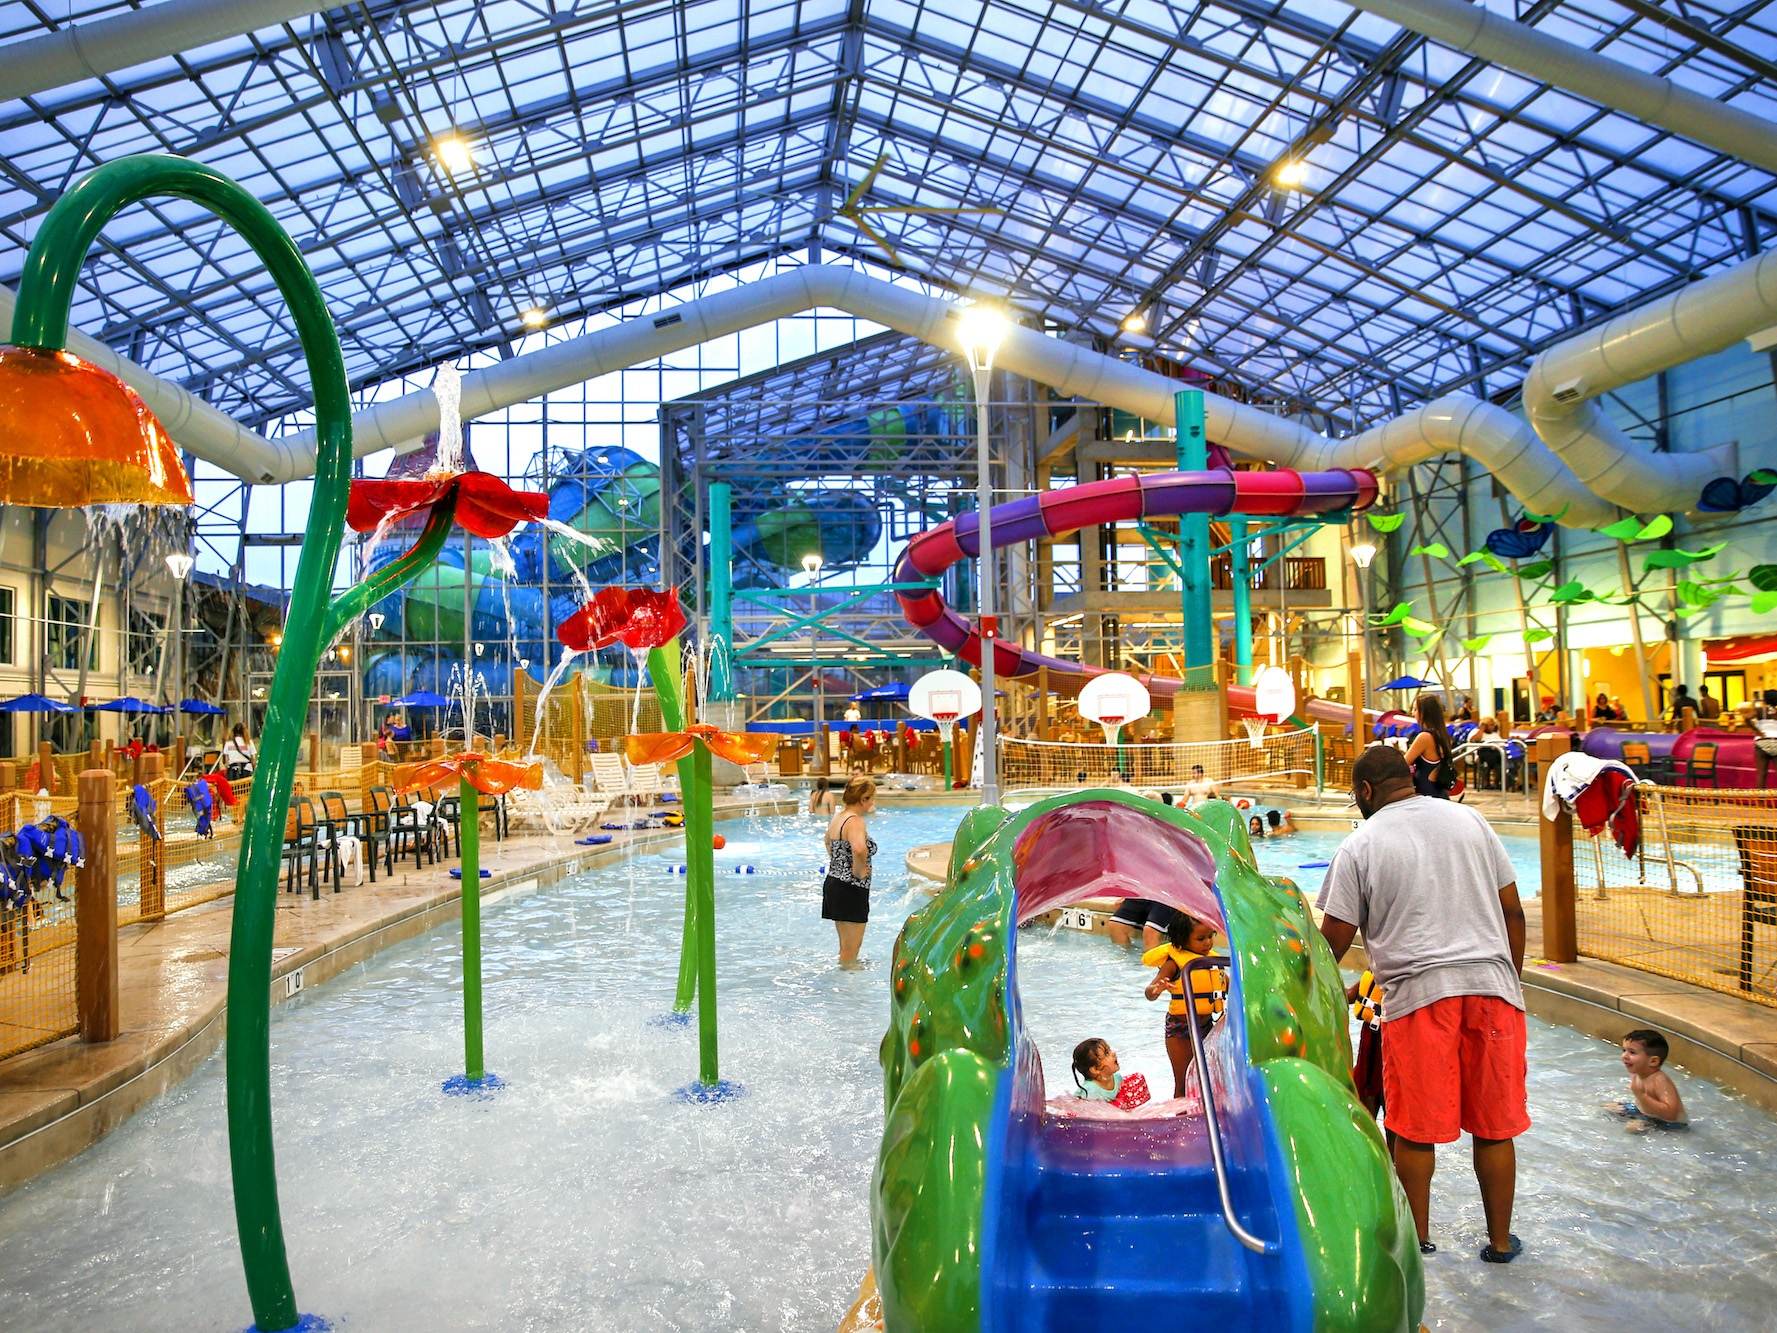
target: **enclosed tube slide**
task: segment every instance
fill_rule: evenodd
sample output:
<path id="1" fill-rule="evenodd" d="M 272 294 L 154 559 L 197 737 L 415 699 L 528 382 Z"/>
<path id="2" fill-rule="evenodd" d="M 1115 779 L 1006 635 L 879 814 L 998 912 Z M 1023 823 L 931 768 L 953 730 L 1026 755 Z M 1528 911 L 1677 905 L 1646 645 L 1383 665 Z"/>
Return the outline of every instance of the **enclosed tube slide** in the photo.
<path id="1" fill-rule="evenodd" d="M 1417 1329 L 1425 1299 L 1412 1217 L 1392 1173 L 1379 1129 L 1354 1095 L 1342 976 L 1299 891 L 1257 872 L 1238 810 L 1214 800 L 1192 814 L 1122 791 L 1085 791 L 1041 800 L 1014 816 L 995 806 L 970 812 L 957 829 L 946 890 L 910 917 L 893 950 L 890 1022 L 880 1048 L 887 1114 L 872 1189 L 873 1258 L 886 1326 L 893 1333 L 1052 1333 L 1147 1326 L 1173 1312 L 1213 1328 L 1378 1332 Z M 1152 897 L 1213 922 L 1228 939 L 1228 996 L 1225 1016 L 1206 1039 L 1203 1062 L 1213 1097 L 1149 1119 L 1088 1117 L 1049 1100 L 1042 1059 L 1023 1023 L 1019 993 L 1019 927 L 1045 911 L 1091 896 Z"/>
<path id="2" fill-rule="evenodd" d="M 1060 537 L 1091 526 L 1192 513 L 1293 516 L 1364 510 L 1378 496 L 1377 478 L 1365 469 L 1304 473 L 1283 470 L 1179 472 L 1116 478 L 1029 496 L 993 507 L 990 538 L 995 549 L 1036 539 Z M 913 536 L 896 566 L 895 582 L 935 579 L 960 561 L 979 558 L 979 516 L 971 511 Z M 907 621 L 942 648 L 979 667 L 982 638 L 963 616 L 950 609 L 936 589 L 897 593 Z M 995 641 L 994 675 L 1000 678 L 1028 677 L 1047 667 L 1052 688 L 1071 695 L 1103 669 L 1044 655 L 1003 639 Z M 1315 699 L 1304 708 L 1309 718 L 1350 726 L 1351 708 Z M 1137 676 L 1153 695 L 1168 699 L 1182 683 L 1167 677 Z M 1230 703 L 1248 711 L 1253 704 L 1251 689 L 1230 689 Z"/>

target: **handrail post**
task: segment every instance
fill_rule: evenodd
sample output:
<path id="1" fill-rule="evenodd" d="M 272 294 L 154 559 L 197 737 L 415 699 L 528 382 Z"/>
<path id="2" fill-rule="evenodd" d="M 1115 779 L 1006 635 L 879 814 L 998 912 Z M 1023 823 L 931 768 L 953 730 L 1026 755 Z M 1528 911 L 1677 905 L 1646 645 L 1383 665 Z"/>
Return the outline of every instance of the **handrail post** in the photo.
<path id="1" fill-rule="evenodd" d="M 1228 1230 L 1242 1246 L 1258 1254 L 1273 1254 L 1280 1248 L 1276 1243 L 1263 1240 L 1246 1229 L 1237 1218 L 1230 1192 L 1228 1173 L 1212 1082 L 1208 1073 L 1202 1035 L 1192 1012 L 1188 1026 L 1204 1109 L 1204 1116 L 1222 1213 Z M 1198 970 L 1214 967 L 1227 968 L 1233 966 L 1230 958 L 1205 956 L 1189 961 L 1183 970 L 1184 992 L 1187 998 L 1193 995 L 1192 974 Z"/>
<path id="2" fill-rule="evenodd" d="M 1576 894 L 1573 861 L 1573 826 L 1571 813 L 1563 805 L 1553 819 L 1545 818 L 1539 822 L 1540 890 L 1542 913 L 1543 956 L 1552 962 L 1569 963 L 1577 960 Z"/>

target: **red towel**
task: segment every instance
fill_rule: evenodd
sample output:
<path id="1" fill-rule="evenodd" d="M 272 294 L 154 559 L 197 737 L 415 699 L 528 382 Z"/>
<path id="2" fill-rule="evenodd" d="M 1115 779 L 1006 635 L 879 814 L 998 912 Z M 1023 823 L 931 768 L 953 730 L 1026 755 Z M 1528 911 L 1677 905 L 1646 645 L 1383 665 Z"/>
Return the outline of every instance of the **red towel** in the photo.
<path id="1" fill-rule="evenodd" d="M 1573 810 L 1588 835 L 1596 837 L 1608 826 L 1614 841 L 1628 858 L 1637 852 L 1640 834 L 1638 805 L 1633 794 L 1634 775 L 1613 768 L 1605 768 L 1574 801 Z"/>

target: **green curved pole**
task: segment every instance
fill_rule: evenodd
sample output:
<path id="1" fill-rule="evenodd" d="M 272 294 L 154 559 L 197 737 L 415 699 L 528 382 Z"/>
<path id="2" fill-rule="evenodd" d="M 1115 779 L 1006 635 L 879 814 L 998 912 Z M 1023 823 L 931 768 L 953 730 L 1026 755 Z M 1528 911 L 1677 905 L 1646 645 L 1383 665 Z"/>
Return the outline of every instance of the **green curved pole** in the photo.
<path id="1" fill-rule="evenodd" d="M 458 846 L 462 886 L 460 923 L 462 944 L 465 1062 L 465 1077 L 471 1083 L 480 1083 L 484 1077 L 480 904 L 479 811 L 479 794 L 466 777 L 460 777 Z"/>
<path id="2" fill-rule="evenodd" d="M 688 756 L 677 763 L 686 822 L 687 870 L 680 958 L 673 1010 L 675 1014 L 688 1014 L 696 997 L 697 981 L 698 896 L 693 871 L 690 796 L 695 780 L 692 756 Z M 666 645 L 648 651 L 647 670 L 661 708 L 664 728 L 669 731 L 682 731 L 688 724 L 683 697 L 679 641 L 676 637 Z"/>
<path id="3" fill-rule="evenodd" d="M 288 1268 L 277 1196 L 269 1081 L 270 972 L 281 836 L 313 682 L 324 646 L 349 617 L 358 592 L 367 606 L 430 561 L 449 526 L 434 520 L 416 551 L 400 562 L 401 578 L 384 571 L 331 607 L 328 600 L 342 536 L 351 465 L 350 399 L 338 338 L 317 285 L 297 246 L 271 214 L 241 186 L 211 168 L 179 157 L 142 155 L 102 165 L 66 193 L 48 212 L 25 260 L 12 327 L 15 344 L 49 350 L 64 349 L 73 291 L 85 257 L 105 224 L 123 208 L 150 197 L 175 197 L 201 205 L 226 222 L 252 247 L 288 303 L 309 372 L 315 404 L 317 464 L 308 518 L 246 816 L 231 934 L 227 999 L 226 1078 L 232 1176 L 243 1263 L 256 1327 L 267 1332 L 292 1328 L 299 1318 Z"/>

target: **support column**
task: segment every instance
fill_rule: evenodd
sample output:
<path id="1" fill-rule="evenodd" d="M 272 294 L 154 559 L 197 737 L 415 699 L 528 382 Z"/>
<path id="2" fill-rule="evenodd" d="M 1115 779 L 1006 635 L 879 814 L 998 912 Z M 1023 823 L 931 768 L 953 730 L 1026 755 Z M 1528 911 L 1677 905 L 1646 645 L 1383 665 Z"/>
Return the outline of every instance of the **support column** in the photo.
<path id="1" fill-rule="evenodd" d="M 1248 543 L 1248 523 L 1244 516 L 1234 515 L 1229 518 L 1231 552 L 1230 557 L 1234 625 L 1233 634 L 1237 685 L 1251 685 L 1253 677 L 1252 611 Z"/>
<path id="2" fill-rule="evenodd" d="M 119 1035 L 120 1023 L 114 811 L 115 807 L 115 778 L 109 771 L 87 770 L 79 774 L 77 824 L 85 844 L 86 862 L 76 873 L 75 895 L 76 899 L 77 1010 L 82 1041 L 90 1042 L 110 1041 Z"/>
<path id="3" fill-rule="evenodd" d="M 1210 522 L 1208 514 L 1185 514 L 1180 517 L 1181 608 L 1183 647 L 1183 684 L 1174 697 L 1174 736 L 1179 741 L 1221 740 L 1225 735 L 1226 727 L 1222 696 L 1215 675 L 1216 658 L 1210 573 Z M 1174 397 L 1177 428 L 1177 464 L 1180 471 L 1202 471 L 1208 466 L 1203 391 L 1183 390 Z"/>
<path id="4" fill-rule="evenodd" d="M 735 699 L 732 666 L 733 645 L 731 487 L 725 482 L 712 482 L 708 489 L 708 513 L 709 533 L 707 586 L 709 601 L 709 664 L 708 699 L 713 704 L 728 703 Z"/>
<path id="5" fill-rule="evenodd" d="M 1573 832 L 1571 815 L 1564 806 L 1554 819 L 1543 818 L 1539 823 L 1543 956 L 1551 962 L 1565 963 L 1577 960 L 1576 897 L 1573 864 Z M 1556 748 L 1548 738 L 1539 738 L 1539 750 L 1543 750 L 1549 763 L 1555 758 Z"/>

